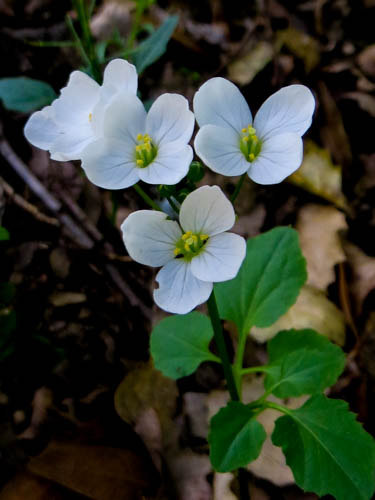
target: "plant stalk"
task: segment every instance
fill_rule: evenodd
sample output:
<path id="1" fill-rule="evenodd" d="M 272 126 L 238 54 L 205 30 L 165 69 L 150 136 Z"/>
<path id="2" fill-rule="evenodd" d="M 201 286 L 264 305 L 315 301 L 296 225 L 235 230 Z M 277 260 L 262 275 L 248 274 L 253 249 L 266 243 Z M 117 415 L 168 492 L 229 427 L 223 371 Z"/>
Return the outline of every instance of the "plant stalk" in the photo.
<path id="1" fill-rule="evenodd" d="M 135 190 L 149 206 L 155 210 L 160 211 L 162 211 L 160 207 L 152 200 L 150 196 L 148 196 L 146 192 L 137 184 L 133 185 L 133 187 Z"/>

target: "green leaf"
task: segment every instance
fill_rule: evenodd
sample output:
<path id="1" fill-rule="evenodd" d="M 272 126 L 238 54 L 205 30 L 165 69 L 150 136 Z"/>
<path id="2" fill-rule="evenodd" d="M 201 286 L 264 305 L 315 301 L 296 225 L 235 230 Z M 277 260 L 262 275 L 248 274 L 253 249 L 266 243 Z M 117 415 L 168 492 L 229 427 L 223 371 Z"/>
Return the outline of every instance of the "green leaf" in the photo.
<path id="1" fill-rule="evenodd" d="M 240 331 L 248 332 L 252 326 L 266 327 L 271 325 L 293 305 L 303 284 L 307 280 L 306 263 L 300 249 L 297 232 L 290 227 L 278 227 L 257 237 L 248 240 L 246 257 L 236 277 L 232 280 L 215 285 L 215 292 L 221 317 L 235 322 Z"/>
<path id="2" fill-rule="evenodd" d="M 268 344 L 269 362 L 266 368 L 265 389 L 280 398 L 296 397 L 305 394 L 313 394 L 321 392 L 326 388 L 334 384 L 345 367 L 345 356 L 341 349 L 333 344 L 325 337 L 312 330 L 290 330 L 279 332 Z"/>
<path id="3" fill-rule="evenodd" d="M 206 361 L 218 361 L 217 357 L 209 351 L 209 344 L 213 336 L 213 332 L 210 320 L 207 316 L 197 312 L 192 312 L 185 315 L 176 315 L 165 318 L 154 328 L 151 337 L 150 348 L 152 356 L 154 360 L 155 367 L 168 377 L 175 379 L 189 375 L 195 371 L 201 362 Z"/>
<path id="4" fill-rule="evenodd" d="M 139 74 L 143 72 L 146 68 L 162 56 L 166 50 L 167 44 L 173 33 L 178 22 L 179 18 L 176 14 L 168 17 L 156 31 L 144 41 L 140 43 L 135 52 L 133 57 L 133 61 Z"/>
<path id="5" fill-rule="evenodd" d="M 10 240 L 9 239 L 10 236 L 8 231 L 4 227 L 0 226 L 0 241 Z"/>
<path id="6" fill-rule="evenodd" d="M 28 113 L 41 108 L 51 103 L 56 98 L 56 94 L 50 85 L 44 82 L 25 77 L 17 77 L 13 78 L 4 78 L 0 79 L 0 96 L 6 109 Z"/>
<path id="7" fill-rule="evenodd" d="M 338 500 L 369 500 L 375 488 L 375 443 L 371 436 L 365 432 L 360 423 L 356 421 L 356 416 L 348 410 L 348 405 L 344 401 L 329 399 L 322 395 L 311 397 L 301 408 L 294 410 L 285 410 L 286 415 L 278 419 L 271 439 L 275 445 L 282 447 L 287 463 L 292 470 L 297 484 L 306 491 L 312 491 L 320 496 L 331 494 Z"/>
<path id="8" fill-rule="evenodd" d="M 259 456 L 262 446 L 266 438 L 266 433 L 262 425 L 255 419 L 256 413 L 250 408 L 242 403 L 230 401 L 227 406 L 223 408 L 211 419 L 210 428 L 208 439 L 210 446 L 210 456 L 211 462 L 216 471 L 221 472 L 228 472 L 245 466 Z"/>

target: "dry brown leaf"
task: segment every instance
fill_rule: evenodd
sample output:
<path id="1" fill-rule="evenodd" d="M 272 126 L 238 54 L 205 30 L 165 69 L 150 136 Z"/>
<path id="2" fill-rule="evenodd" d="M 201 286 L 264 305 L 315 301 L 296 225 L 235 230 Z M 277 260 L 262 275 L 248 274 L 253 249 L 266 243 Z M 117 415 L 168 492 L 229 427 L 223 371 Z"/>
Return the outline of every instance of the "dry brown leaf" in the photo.
<path id="1" fill-rule="evenodd" d="M 211 487 L 207 480 L 207 476 L 211 473 L 212 469 L 208 455 L 199 455 L 190 451 L 185 451 L 169 457 L 168 462 L 171 472 L 175 479 L 179 500 L 212 500 L 212 492 Z"/>
<path id="2" fill-rule="evenodd" d="M 188 418 L 189 426 L 192 435 L 196 437 L 207 438 L 208 433 L 207 410 L 207 393 L 188 392 L 183 395 L 184 409 L 184 415 Z"/>
<path id="3" fill-rule="evenodd" d="M 73 500 L 75 497 L 72 492 L 52 482 L 29 473 L 29 472 L 18 472 L 10 481 L 5 484 L 0 493 L 0 500 L 69 500 Z"/>
<path id="4" fill-rule="evenodd" d="M 338 165 L 333 164 L 329 151 L 319 147 L 312 141 L 305 141 L 305 148 L 304 159 L 300 168 L 288 178 L 289 181 L 298 186 L 333 203 L 340 208 L 347 209 L 347 202 L 345 197 L 342 192 L 342 168 Z"/>
<path id="5" fill-rule="evenodd" d="M 28 465 L 29 470 L 33 473 L 95 500 L 107 500 L 112 497 L 121 500 L 139 500 L 150 483 L 150 475 L 144 462 L 139 456 L 128 450 L 106 446 L 84 444 L 76 442 L 51 441 L 47 448 L 38 456 L 31 459 Z"/>
<path id="6" fill-rule="evenodd" d="M 299 212 L 296 227 L 299 233 L 300 243 L 302 252 L 307 262 L 308 279 L 307 284 L 311 285 L 320 290 L 326 291 L 328 286 L 335 281 L 335 277 L 334 266 L 340 262 L 344 262 L 346 258 L 339 235 L 339 231 L 346 230 L 347 226 L 344 214 L 332 206 L 325 206 L 313 204 L 309 204 L 302 207 Z"/>
<path id="7" fill-rule="evenodd" d="M 369 292 L 375 288 L 375 258 L 367 255 L 359 248 L 350 242 L 345 242 L 344 248 L 347 258 L 352 270 L 350 289 L 356 304 L 356 312 L 358 316 L 362 310 L 363 303 Z"/>
<path id="8" fill-rule="evenodd" d="M 341 98 L 354 100 L 362 110 L 368 113 L 375 118 L 375 97 L 365 92 L 347 92 L 342 94 L 341 93 Z"/>
<path id="9" fill-rule="evenodd" d="M 363 72 L 372 77 L 375 77 L 375 44 L 372 44 L 361 51 L 357 58 L 358 65 L 359 65 Z"/>
<path id="10" fill-rule="evenodd" d="M 53 292 L 49 297 L 49 302 L 56 307 L 62 307 L 67 305 L 83 303 L 88 299 L 84 293 L 74 292 Z"/>
<path id="11" fill-rule="evenodd" d="M 241 85 L 245 85 L 251 82 L 258 73 L 263 70 L 266 65 L 271 61 L 274 55 L 274 49 L 272 45 L 265 41 L 260 41 L 249 51 L 245 53 L 245 54 L 228 65 L 228 73 L 230 80 L 231 80 Z"/>
<path id="12" fill-rule="evenodd" d="M 312 329 L 326 336 L 339 345 L 343 345 L 345 341 L 345 320 L 342 311 L 338 309 L 334 303 L 329 300 L 323 292 L 306 284 L 302 289 L 296 303 L 289 309 L 287 313 L 278 319 L 272 326 L 265 328 L 253 327 L 249 335 L 259 342 L 265 342 L 273 337 L 280 331 L 290 329 Z"/>
<path id="13" fill-rule="evenodd" d="M 229 472 L 227 473 L 215 473 L 213 483 L 213 500 L 237 500 L 237 496 L 231 491 L 230 486 L 234 478 L 234 474 Z"/>
<path id="14" fill-rule="evenodd" d="M 298 58 L 303 61 L 306 73 L 308 73 L 315 67 L 316 67 L 320 60 L 320 48 L 318 43 L 315 39 L 304 32 L 291 27 L 277 32 L 277 43 L 281 46 L 283 45 Z"/>
<path id="15" fill-rule="evenodd" d="M 126 37 L 130 32 L 132 20 L 131 17 L 131 12 L 134 7 L 134 2 L 122 2 L 110 1 L 104 3 L 97 11 L 91 19 L 91 29 L 95 37 L 101 40 L 107 40 L 111 38 L 115 30 L 117 30 L 121 36 Z"/>

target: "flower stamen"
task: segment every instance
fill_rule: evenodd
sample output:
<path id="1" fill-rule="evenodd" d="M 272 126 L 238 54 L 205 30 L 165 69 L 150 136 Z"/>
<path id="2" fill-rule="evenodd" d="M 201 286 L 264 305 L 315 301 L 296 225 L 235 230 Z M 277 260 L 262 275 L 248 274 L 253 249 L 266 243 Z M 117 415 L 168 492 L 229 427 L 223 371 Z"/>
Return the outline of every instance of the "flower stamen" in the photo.
<path id="1" fill-rule="evenodd" d="M 209 236 L 205 234 L 196 234 L 191 231 L 186 231 L 181 237 L 178 241 L 174 250 L 174 254 L 176 258 L 183 258 L 187 261 L 189 261 L 200 253 L 209 238 Z"/>
<path id="2" fill-rule="evenodd" d="M 144 168 L 148 166 L 155 158 L 157 154 L 157 148 L 153 143 L 151 138 L 148 134 L 144 134 L 139 133 L 136 137 L 138 143 L 135 147 L 135 157 L 136 163 L 139 168 Z"/>
<path id="3" fill-rule="evenodd" d="M 240 148 L 245 157 L 248 162 L 253 162 L 259 154 L 261 150 L 261 142 L 256 134 L 256 130 L 253 126 L 249 125 L 241 130 L 242 134 L 240 142 Z"/>

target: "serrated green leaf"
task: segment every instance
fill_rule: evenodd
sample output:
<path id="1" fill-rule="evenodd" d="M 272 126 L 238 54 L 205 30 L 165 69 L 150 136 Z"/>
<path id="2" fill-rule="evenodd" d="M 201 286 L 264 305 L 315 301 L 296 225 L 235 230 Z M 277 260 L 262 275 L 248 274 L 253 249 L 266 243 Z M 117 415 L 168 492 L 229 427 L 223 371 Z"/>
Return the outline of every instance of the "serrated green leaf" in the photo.
<path id="1" fill-rule="evenodd" d="M 269 326 L 288 310 L 294 303 L 302 286 L 307 279 L 306 268 L 306 263 L 300 249 L 297 232 L 290 227 L 279 227 L 247 241 L 246 257 L 236 277 L 232 280 L 215 285 L 215 292 L 221 317 L 235 322 L 240 331 L 249 331 L 252 326 L 264 327 Z"/>
<path id="2" fill-rule="evenodd" d="M 280 398 L 296 397 L 305 394 L 315 394 L 334 384 L 345 367 L 345 356 L 341 349 L 333 344 L 325 337 L 312 330 L 286 330 L 278 333 L 268 344 L 269 361 L 266 374 L 265 383 L 265 389 Z"/>
<path id="3" fill-rule="evenodd" d="M 10 235 L 9 234 L 8 230 L 1 226 L 0 227 L 0 241 L 4 241 L 9 240 Z"/>
<path id="4" fill-rule="evenodd" d="M 164 54 L 166 50 L 167 44 L 173 33 L 178 22 L 179 18 L 176 14 L 172 16 L 169 16 L 157 30 L 137 47 L 133 57 L 133 61 L 139 74 L 141 73 Z"/>
<path id="5" fill-rule="evenodd" d="M 259 456 L 262 446 L 266 438 L 266 433 L 262 425 L 255 419 L 256 413 L 250 408 L 242 403 L 231 401 L 227 406 L 223 408 L 211 419 L 208 440 L 210 447 L 210 456 L 211 462 L 216 471 L 221 472 L 228 472 L 245 466 Z"/>
<path id="6" fill-rule="evenodd" d="M 151 354 L 154 360 L 155 367 L 165 375 L 173 379 L 177 379 L 189 375 L 194 372 L 203 361 L 218 361 L 217 357 L 209 351 L 209 344 L 213 336 L 213 332 L 210 320 L 207 316 L 197 312 L 192 312 L 185 315 L 176 315 L 165 318 L 153 329 L 150 345 Z"/>
<path id="7" fill-rule="evenodd" d="M 25 77 L 17 77 L 13 78 L 4 78 L 0 79 L 0 97 L 6 109 L 28 113 L 41 108 L 51 103 L 56 98 L 56 94 L 50 85 L 44 82 Z"/>
<path id="8" fill-rule="evenodd" d="M 314 492 L 320 496 L 331 494 L 338 500 L 369 500 L 375 488 L 375 443 L 371 436 L 365 432 L 353 413 L 349 412 L 347 403 L 340 400 L 329 399 L 322 395 L 311 397 L 301 408 L 294 410 L 287 410 L 287 415 L 278 419 L 272 437 L 273 444 L 282 448 L 288 465 L 292 470 L 297 484 L 306 491 Z"/>

